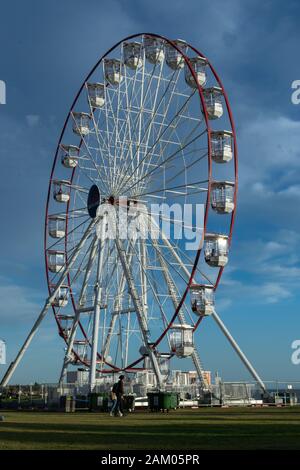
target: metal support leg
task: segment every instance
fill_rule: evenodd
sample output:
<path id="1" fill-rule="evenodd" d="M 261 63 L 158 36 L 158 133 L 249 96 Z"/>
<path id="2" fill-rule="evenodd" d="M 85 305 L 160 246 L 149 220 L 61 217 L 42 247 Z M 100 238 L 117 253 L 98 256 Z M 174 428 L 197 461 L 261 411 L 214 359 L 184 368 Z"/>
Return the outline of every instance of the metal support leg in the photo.
<path id="1" fill-rule="evenodd" d="M 101 306 L 102 284 L 102 273 L 104 253 L 105 232 L 106 228 L 106 216 L 104 215 L 100 223 L 102 224 L 101 227 L 99 243 L 98 254 L 97 276 L 95 288 L 95 305 L 94 312 L 93 331 L 90 368 L 89 383 L 90 392 L 93 391 L 96 384 L 96 370 L 97 364 L 98 342 L 99 331 L 100 313 Z"/>
<path id="2" fill-rule="evenodd" d="M 265 385 L 260 377 L 250 362 L 245 355 L 224 324 L 220 318 L 217 314 L 215 310 L 214 310 L 211 315 L 214 319 L 221 330 L 227 338 L 230 343 L 250 373 L 253 377 L 258 383 L 264 392 L 266 392 L 266 388 Z"/>
<path id="3" fill-rule="evenodd" d="M 145 240 L 141 238 L 140 243 L 140 249 L 141 269 L 141 279 L 142 293 L 142 297 L 144 312 L 145 318 L 147 318 L 148 314 L 148 310 L 147 289 L 147 278 L 146 274 L 147 262 L 146 249 Z"/>
<path id="4" fill-rule="evenodd" d="M 38 329 L 46 314 L 48 310 L 55 298 L 65 278 L 68 274 L 72 268 L 81 249 L 85 243 L 91 232 L 96 222 L 95 218 L 90 224 L 77 247 L 73 254 L 68 262 L 68 264 L 63 271 L 57 283 L 53 292 L 47 299 L 44 306 L 19 352 L 16 358 L 10 365 L 4 376 L 1 381 L 0 386 L 6 386 L 15 371 Z"/>

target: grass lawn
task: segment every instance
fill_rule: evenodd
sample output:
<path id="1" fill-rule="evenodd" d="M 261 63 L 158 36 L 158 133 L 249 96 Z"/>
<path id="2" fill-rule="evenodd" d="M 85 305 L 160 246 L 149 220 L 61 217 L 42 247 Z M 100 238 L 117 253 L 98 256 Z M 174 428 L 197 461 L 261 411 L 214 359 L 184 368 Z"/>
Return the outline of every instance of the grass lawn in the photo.
<path id="1" fill-rule="evenodd" d="M 45 412 L 7 412 L 0 410 L 0 415 L 5 415 L 5 421 L 0 423 L 0 450 L 9 449 L 92 449 L 96 450 L 151 449 L 159 450 L 220 449 L 300 449 L 300 408 L 209 408 L 196 410 L 182 409 L 163 414 L 138 411 L 121 418 L 111 417 L 107 414 L 80 412 L 72 414 Z"/>

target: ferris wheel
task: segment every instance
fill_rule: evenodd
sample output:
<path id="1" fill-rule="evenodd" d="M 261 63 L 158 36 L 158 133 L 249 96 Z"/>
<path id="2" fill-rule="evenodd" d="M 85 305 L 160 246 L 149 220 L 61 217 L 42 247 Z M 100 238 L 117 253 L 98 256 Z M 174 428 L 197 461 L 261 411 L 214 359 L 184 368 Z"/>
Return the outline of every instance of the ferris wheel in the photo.
<path id="1" fill-rule="evenodd" d="M 226 92 L 214 68 L 203 54 L 183 40 L 171 40 L 155 34 L 137 34 L 120 41 L 98 61 L 80 87 L 69 112 L 60 136 L 50 178 L 45 221 L 45 259 L 49 296 L 42 311 L 19 353 L 2 380 L 2 386 L 8 382 L 49 308 L 53 310 L 59 333 L 67 346 L 60 378 L 62 384 L 68 365 L 83 365 L 90 369 L 90 390 L 94 389 L 97 376 L 122 371 L 133 373 L 151 368 L 155 375 L 157 387 L 164 388 L 166 365 L 173 357 L 192 359 L 203 387 L 208 388 L 195 339 L 202 321 L 208 316 L 214 319 L 251 373 L 264 390 L 264 384 L 219 317 L 214 306 L 214 296 L 228 259 L 235 217 L 237 190 L 237 150 L 234 124 Z"/>

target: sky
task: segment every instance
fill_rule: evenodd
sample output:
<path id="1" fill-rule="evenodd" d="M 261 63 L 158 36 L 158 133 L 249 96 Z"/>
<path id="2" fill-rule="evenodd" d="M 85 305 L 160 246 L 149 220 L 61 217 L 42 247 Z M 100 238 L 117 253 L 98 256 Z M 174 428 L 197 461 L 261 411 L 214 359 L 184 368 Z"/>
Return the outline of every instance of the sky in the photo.
<path id="1" fill-rule="evenodd" d="M 239 188 L 237 216 L 229 262 L 216 297 L 217 311 L 265 380 L 300 381 L 300 365 L 291 364 L 292 342 L 300 338 L 299 306 L 300 302 L 300 219 L 299 215 L 300 193 L 300 106 L 291 102 L 291 82 L 300 79 L 299 49 L 300 45 L 300 5 L 298 1 L 264 0 L 164 0 L 110 0 L 62 0 L 11 0 L 0 5 L 0 79 L 6 82 L 6 105 L 0 105 L 0 201 L 2 217 L 0 235 L 0 337 L 6 341 L 8 362 L 12 360 L 39 312 L 47 294 L 43 254 L 44 213 L 50 171 L 58 138 L 69 107 L 82 81 L 99 57 L 115 43 L 128 35 L 140 32 L 154 32 L 170 38 L 182 38 L 204 53 L 217 70 L 228 93 L 236 125 L 239 154 Z M 13 383 L 57 381 L 64 352 L 63 341 L 58 337 L 53 316 L 50 312 L 14 377 Z M 212 321 L 206 320 L 200 334 L 200 351 L 205 368 L 220 374 L 226 380 L 248 380 L 249 376 Z M 5 372 L 4 366 L 0 366 L 0 375 Z"/>

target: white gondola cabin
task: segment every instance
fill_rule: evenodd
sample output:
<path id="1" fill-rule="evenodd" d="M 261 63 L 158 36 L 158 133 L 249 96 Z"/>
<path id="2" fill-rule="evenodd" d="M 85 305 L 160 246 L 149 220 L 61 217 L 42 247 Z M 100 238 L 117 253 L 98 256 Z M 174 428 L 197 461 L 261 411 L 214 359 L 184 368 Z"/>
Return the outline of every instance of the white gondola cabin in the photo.
<path id="1" fill-rule="evenodd" d="M 219 214 L 228 214 L 232 212 L 234 208 L 234 186 L 235 186 L 233 182 L 226 181 L 222 182 L 216 182 L 216 181 L 211 184 L 211 206 L 213 210 Z"/>
<path id="2" fill-rule="evenodd" d="M 91 117 L 88 113 L 80 112 L 74 112 L 72 113 L 73 119 L 73 132 L 78 135 L 81 136 L 85 136 L 89 134 L 90 130 L 90 121 Z"/>
<path id="3" fill-rule="evenodd" d="M 170 355 L 168 354 L 160 354 L 160 356 L 158 358 L 158 362 L 160 371 L 162 375 L 166 376 L 169 374 L 170 368 Z"/>
<path id="4" fill-rule="evenodd" d="M 47 255 L 48 263 L 48 267 L 49 271 L 56 273 L 62 270 L 62 269 L 65 265 L 65 251 L 48 250 Z"/>
<path id="5" fill-rule="evenodd" d="M 207 316 L 212 314 L 214 307 L 214 290 L 212 285 L 192 285 L 190 289 L 191 291 L 191 306 L 193 312 L 200 316 Z"/>
<path id="6" fill-rule="evenodd" d="M 127 67 L 134 70 L 143 65 L 142 52 L 142 47 L 141 43 L 137 42 L 125 42 L 123 46 L 123 48 L 124 62 Z"/>
<path id="7" fill-rule="evenodd" d="M 164 59 L 165 55 L 164 50 L 164 42 L 162 39 L 149 36 L 145 35 L 144 37 L 144 41 L 145 55 L 148 61 L 153 64 L 157 64 L 161 63 Z"/>
<path id="8" fill-rule="evenodd" d="M 160 371 L 162 375 L 168 375 L 169 371 L 170 358 L 171 356 L 170 354 L 166 354 L 162 353 L 162 354 L 157 355 L 157 358 Z M 150 358 L 147 352 L 143 350 L 141 350 L 147 354 L 143 354 L 144 356 L 143 364 L 143 368 L 147 370 L 152 370 L 152 363 Z"/>
<path id="9" fill-rule="evenodd" d="M 233 147 L 232 142 L 233 138 L 233 134 L 231 131 L 227 131 L 212 131 L 211 134 L 212 158 L 216 163 L 227 163 L 232 159 L 233 155 Z"/>
<path id="10" fill-rule="evenodd" d="M 62 164 L 64 167 L 72 169 L 76 167 L 78 163 L 78 159 L 80 150 L 79 147 L 72 145 L 66 145 L 62 144 L 60 145 L 61 153 L 61 160 Z"/>
<path id="11" fill-rule="evenodd" d="M 102 108 L 105 103 L 105 85 L 102 83 L 87 83 L 88 99 L 90 104 L 92 108 Z"/>
<path id="12" fill-rule="evenodd" d="M 207 88 L 203 90 L 204 100 L 205 100 L 206 108 L 208 115 L 208 119 L 212 120 L 220 118 L 223 114 L 223 108 L 222 99 L 223 93 L 221 88 L 219 87 L 210 87 L 212 88 Z"/>
<path id="13" fill-rule="evenodd" d="M 67 286 L 62 285 L 59 289 L 58 293 L 57 293 L 53 302 L 51 304 L 57 307 L 65 307 L 68 303 L 69 287 Z"/>
<path id="14" fill-rule="evenodd" d="M 67 203 L 70 199 L 70 187 L 69 189 L 70 182 L 67 180 L 56 180 L 54 181 L 53 182 L 53 196 L 56 201 L 62 203 Z"/>
<path id="15" fill-rule="evenodd" d="M 116 59 L 104 59 L 104 71 L 105 79 L 112 85 L 117 85 L 121 83 L 123 77 L 122 76 L 122 65 L 120 60 Z"/>
<path id="16" fill-rule="evenodd" d="M 82 360 L 89 360 L 88 351 L 88 347 L 89 345 L 88 340 L 74 340 L 74 345 L 73 350 L 76 355 L 77 356 Z M 74 359 L 74 363 L 77 363 L 78 360 L 75 356 Z"/>
<path id="17" fill-rule="evenodd" d="M 171 328 L 170 338 L 171 350 L 177 357 L 182 358 L 191 356 L 194 351 L 193 331 L 193 327 L 189 325 L 185 324 L 174 324 Z"/>
<path id="18" fill-rule="evenodd" d="M 165 45 L 166 63 L 171 69 L 175 70 L 183 68 L 185 63 L 184 58 L 181 52 L 185 53 L 187 49 L 187 44 L 185 41 L 178 39 L 179 40 L 174 40 L 173 43 L 181 50 L 179 51 L 174 47 L 172 45 L 168 44 Z"/>
<path id="19" fill-rule="evenodd" d="M 205 243 L 204 248 L 205 260 L 208 265 L 212 267 L 222 267 L 226 265 L 228 261 L 228 238 L 226 235 L 222 235 L 213 233 L 205 235 Z"/>
<path id="20" fill-rule="evenodd" d="M 49 235 L 53 238 L 62 238 L 65 236 L 66 226 L 66 220 L 64 216 L 50 215 L 48 219 L 48 231 Z"/>
<path id="21" fill-rule="evenodd" d="M 197 88 L 197 83 L 201 86 L 204 86 L 206 82 L 206 75 L 207 59 L 199 56 L 189 59 L 190 64 L 196 75 L 197 79 L 197 82 L 195 80 L 193 75 L 190 69 L 186 63 L 185 67 L 185 80 L 188 85 L 193 88 Z"/>

